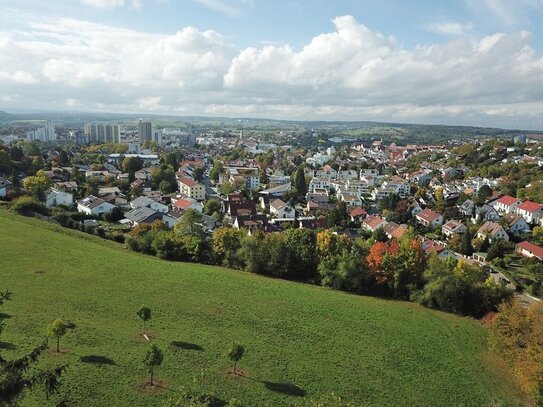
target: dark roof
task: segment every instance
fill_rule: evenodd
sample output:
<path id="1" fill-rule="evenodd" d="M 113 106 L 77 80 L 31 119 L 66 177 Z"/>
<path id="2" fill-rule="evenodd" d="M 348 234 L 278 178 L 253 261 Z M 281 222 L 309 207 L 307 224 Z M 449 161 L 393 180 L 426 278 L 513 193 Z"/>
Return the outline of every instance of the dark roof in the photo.
<path id="1" fill-rule="evenodd" d="M 131 221 L 136 223 L 140 223 L 146 221 L 153 221 L 162 216 L 160 213 L 156 211 L 146 207 L 142 207 L 133 210 L 125 214 L 125 218 Z"/>
<path id="2" fill-rule="evenodd" d="M 237 223 L 239 228 L 257 229 L 264 230 L 268 229 L 268 220 L 266 215 L 258 214 L 253 215 L 244 215 L 236 216 L 233 223 Z"/>

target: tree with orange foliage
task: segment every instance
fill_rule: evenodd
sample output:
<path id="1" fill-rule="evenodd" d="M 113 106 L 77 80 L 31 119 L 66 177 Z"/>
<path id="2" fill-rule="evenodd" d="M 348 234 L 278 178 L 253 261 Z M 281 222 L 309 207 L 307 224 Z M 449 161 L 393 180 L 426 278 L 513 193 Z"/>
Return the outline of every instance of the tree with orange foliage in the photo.
<path id="1" fill-rule="evenodd" d="M 532 304 L 527 310 L 516 300 L 512 301 L 502 304 L 499 311 L 490 324 L 490 345 L 509 361 L 523 391 L 532 398 L 535 405 L 543 405 L 543 303 Z"/>
<path id="2" fill-rule="evenodd" d="M 426 258 L 422 249 L 419 240 L 407 237 L 399 242 L 393 240 L 385 243 L 377 242 L 370 248 L 370 252 L 367 258 L 368 265 L 370 269 L 375 275 L 376 282 L 381 285 L 387 286 L 392 296 L 401 299 L 409 299 L 410 295 L 421 288 L 423 284 L 423 275 L 426 265 Z"/>
<path id="3" fill-rule="evenodd" d="M 388 282 L 392 277 L 384 267 L 383 268 L 384 262 L 386 256 L 393 257 L 398 253 L 400 246 L 397 241 L 393 240 L 386 242 L 377 242 L 372 245 L 366 260 L 369 268 L 375 275 L 375 279 L 379 284 Z"/>

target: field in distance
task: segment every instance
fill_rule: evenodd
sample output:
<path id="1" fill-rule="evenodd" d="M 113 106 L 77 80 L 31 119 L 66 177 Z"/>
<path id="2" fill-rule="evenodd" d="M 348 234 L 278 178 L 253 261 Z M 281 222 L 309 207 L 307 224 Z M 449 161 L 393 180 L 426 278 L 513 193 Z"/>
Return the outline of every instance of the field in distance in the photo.
<path id="1" fill-rule="evenodd" d="M 79 406 L 163 406 L 165 400 L 174 399 L 182 388 L 198 388 L 225 400 L 236 398 L 246 406 L 289 406 L 335 392 L 358 406 L 464 406 L 521 405 L 522 401 L 515 385 L 486 348 L 486 333 L 477 321 L 425 309 L 415 304 L 364 297 L 203 265 L 168 262 L 126 251 L 121 245 L 0 210 L 0 289 L 10 289 L 15 295 L 1 309 L 7 326 L 0 339 L 0 352 L 8 359 L 29 350 L 44 337 L 47 325 L 57 317 L 73 321 L 77 326 L 61 340 L 61 355 L 48 351 L 41 359 L 41 365 L 70 364 L 61 390 L 71 404 Z M 153 309 L 153 318 L 148 330 L 164 353 L 164 361 L 157 374 L 164 388 L 153 392 L 142 390 L 141 383 L 147 378 L 142 361 L 150 345 L 140 335 L 142 328 L 135 312 L 144 303 Z M 240 364 L 246 378 L 233 378 L 228 373 L 230 366 L 225 354 L 233 340 L 244 344 L 247 351 Z M 41 392 L 34 392 L 24 401 L 24 405 L 47 405 Z"/>

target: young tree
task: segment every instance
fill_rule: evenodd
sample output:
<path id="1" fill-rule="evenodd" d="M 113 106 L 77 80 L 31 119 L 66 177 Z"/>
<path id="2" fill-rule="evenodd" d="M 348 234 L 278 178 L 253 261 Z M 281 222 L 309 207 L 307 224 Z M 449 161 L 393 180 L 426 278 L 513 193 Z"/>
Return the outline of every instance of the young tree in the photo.
<path id="1" fill-rule="evenodd" d="M 237 362 L 239 362 L 243 356 L 245 352 L 245 349 L 241 344 L 237 343 L 233 343 L 229 350 L 228 351 L 227 355 L 230 361 L 233 362 L 233 373 L 237 375 Z"/>
<path id="2" fill-rule="evenodd" d="M 56 338 L 57 342 L 56 348 L 56 352 L 60 352 L 60 337 L 64 336 L 66 334 L 68 326 L 66 322 L 59 318 L 57 318 L 49 325 L 48 330 L 48 335 Z"/>
<path id="3" fill-rule="evenodd" d="M 143 330 L 145 333 L 145 323 L 151 319 L 151 310 L 148 306 L 142 305 L 138 310 L 136 313 L 138 317 L 142 320 Z"/>
<path id="4" fill-rule="evenodd" d="M 6 360 L 0 354 L 0 406 L 18 405 L 18 402 L 24 397 L 24 393 L 38 386 L 43 386 L 46 393 L 47 398 L 58 391 L 60 384 L 59 380 L 61 376 L 66 370 L 66 366 L 61 366 L 47 370 L 37 369 L 35 366 L 41 353 L 49 347 L 46 340 L 42 344 L 36 347 L 30 352 L 12 360 Z M 0 292 L 0 305 L 3 305 L 4 301 L 12 299 L 10 291 Z M 0 323 L 0 334 L 3 327 Z"/>
<path id="5" fill-rule="evenodd" d="M 150 374 L 150 385 L 153 386 L 154 384 L 153 380 L 154 378 L 154 371 L 155 367 L 159 366 L 162 364 L 164 356 L 162 351 L 154 344 L 153 344 L 145 356 L 144 361 L 144 365 L 147 367 Z"/>

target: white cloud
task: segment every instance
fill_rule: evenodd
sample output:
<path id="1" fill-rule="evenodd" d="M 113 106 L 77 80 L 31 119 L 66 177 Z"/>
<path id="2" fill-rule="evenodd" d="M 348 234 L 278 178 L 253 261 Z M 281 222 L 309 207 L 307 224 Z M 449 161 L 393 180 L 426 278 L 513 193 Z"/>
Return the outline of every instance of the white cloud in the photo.
<path id="1" fill-rule="evenodd" d="M 82 4 L 93 7 L 101 9 L 113 9 L 115 8 L 124 6 L 124 0 L 81 0 Z"/>
<path id="2" fill-rule="evenodd" d="M 22 70 L 18 70 L 13 72 L 0 71 L 0 81 L 14 82 L 18 84 L 24 84 L 28 85 L 37 83 L 38 82 L 31 73 Z"/>
<path id="3" fill-rule="evenodd" d="M 469 34 L 473 31 L 473 24 L 469 23 L 447 22 L 441 23 L 435 23 L 426 25 L 425 27 L 428 31 L 448 36 L 461 36 Z"/>
<path id="4" fill-rule="evenodd" d="M 71 19 L 63 19 L 45 24 L 30 23 L 25 30 L 0 32 L 0 84 L 5 95 L 17 94 L 13 107 L 63 108 L 67 106 L 89 110 L 140 112 L 145 111 L 182 114 L 206 114 L 304 119 L 390 120 L 413 122 L 441 122 L 514 126 L 543 126 L 543 58 L 530 46 L 531 34 L 525 31 L 510 34 L 498 33 L 483 38 L 461 37 L 443 44 L 420 45 L 412 49 L 405 48 L 395 39 L 370 29 L 348 15 L 333 20 L 335 30 L 315 36 L 308 44 L 298 50 L 288 45 L 265 45 L 236 50 L 219 32 L 186 27 L 172 35 L 159 35 Z"/>

